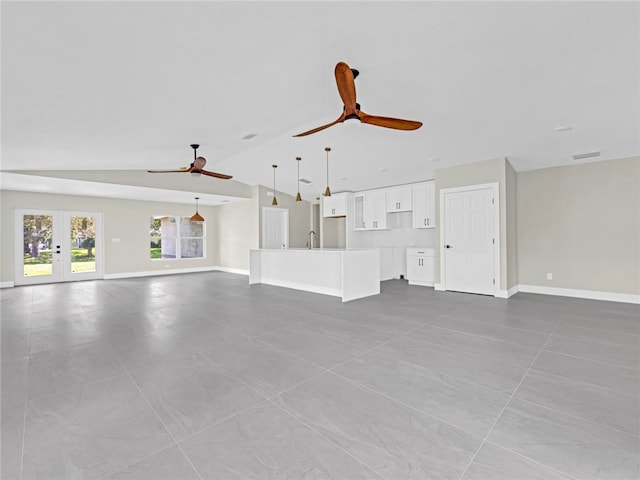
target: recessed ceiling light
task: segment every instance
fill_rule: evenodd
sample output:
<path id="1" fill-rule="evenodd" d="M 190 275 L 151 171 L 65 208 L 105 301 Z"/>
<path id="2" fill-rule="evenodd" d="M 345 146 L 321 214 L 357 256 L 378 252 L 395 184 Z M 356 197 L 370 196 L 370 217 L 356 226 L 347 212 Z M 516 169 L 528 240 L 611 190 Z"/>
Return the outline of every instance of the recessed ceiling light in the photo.
<path id="1" fill-rule="evenodd" d="M 257 133 L 248 133 L 241 138 L 244 140 L 249 140 L 257 136 Z"/>
<path id="2" fill-rule="evenodd" d="M 573 127 L 569 126 L 559 126 L 554 128 L 554 130 L 557 132 L 562 132 L 569 131 L 573 129 Z"/>

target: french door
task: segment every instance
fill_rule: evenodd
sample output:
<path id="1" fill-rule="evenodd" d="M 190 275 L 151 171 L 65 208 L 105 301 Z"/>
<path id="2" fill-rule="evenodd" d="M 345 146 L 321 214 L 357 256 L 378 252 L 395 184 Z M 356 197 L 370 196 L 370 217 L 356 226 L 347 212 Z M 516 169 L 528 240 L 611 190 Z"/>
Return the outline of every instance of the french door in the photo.
<path id="1" fill-rule="evenodd" d="M 15 254 L 15 285 L 24 285 L 103 278 L 102 217 L 100 213 L 50 210 L 38 210 L 16 209 L 15 214 L 16 249 Z"/>
<path id="2" fill-rule="evenodd" d="M 485 184 L 472 186 L 446 189 L 441 189 L 441 277 L 443 289 L 470 293 L 495 295 L 499 288 L 500 261 L 499 238 L 499 219 L 498 184 Z"/>

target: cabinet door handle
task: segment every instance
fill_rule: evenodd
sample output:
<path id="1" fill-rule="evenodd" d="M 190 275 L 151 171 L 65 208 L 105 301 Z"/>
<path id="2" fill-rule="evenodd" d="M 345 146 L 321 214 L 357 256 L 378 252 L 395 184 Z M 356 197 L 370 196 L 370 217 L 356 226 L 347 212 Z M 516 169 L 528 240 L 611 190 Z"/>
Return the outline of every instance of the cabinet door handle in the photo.
<path id="1" fill-rule="evenodd" d="M 430 219 L 426 219 L 426 225 L 429 225 L 430 223 Z"/>
<path id="2" fill-rule="evenodd" d="M 424 224 L 426 227 L 427 223 L 427 219 L 424 219 Z"/>

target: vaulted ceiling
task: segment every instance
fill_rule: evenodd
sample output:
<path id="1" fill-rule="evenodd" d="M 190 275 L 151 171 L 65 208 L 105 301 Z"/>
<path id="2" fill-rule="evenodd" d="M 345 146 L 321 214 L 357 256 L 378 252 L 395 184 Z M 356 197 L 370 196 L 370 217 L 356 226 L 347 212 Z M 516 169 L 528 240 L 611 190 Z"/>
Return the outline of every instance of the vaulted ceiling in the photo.
<path id="1" fill-rule="evenodd" d="M 272 185 L 272 164 L 278 164 L 277 189 L 296 194 L 296 156 L 302 157 L 301 176 L 313 182 L 300 187 L 304 199 L 319 197 L 326 184 L 325 146 L 330 146 L 330 183 L 333 191 L 366 189 L 433 178 L 435 168 L 506 156 L 518 171 L 575 163 L 571 155 L 600 150 L 599 161 L 640 154 L 640 4 L 636 2 L 271 2 L 159 2 L 2 2 L 2 171 L 72 170 L 81 171 L 172 169 L 188 165 L 193 158 L 190 143 L 198 143 L 208 169 L 233 175 L 235 180 L 248 184 Z M 294 134 L 336 120 L 342 109 L 332 71 L 339 60 L 360 71 L 356 84 L 358 100 L 367 113 L 423 121 L 422 129 L 406 132 L 359 124 L 352 126 L 340 124 L 308 137 L 293 138 Z M 220 180 L 168 174 L 194 192 L 216 193 Z"/>

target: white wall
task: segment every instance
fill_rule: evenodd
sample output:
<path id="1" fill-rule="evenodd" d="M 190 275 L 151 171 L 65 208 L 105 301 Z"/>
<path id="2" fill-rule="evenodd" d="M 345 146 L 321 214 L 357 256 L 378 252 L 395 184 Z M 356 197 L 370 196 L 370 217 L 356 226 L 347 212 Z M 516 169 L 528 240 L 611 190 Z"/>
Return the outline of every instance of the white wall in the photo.
<path id="1" fill-rule="evenodd" d="M 523 172 L 517 175 L 517 214 L 518 274 L 519 284 L 640 295 L 640 157 L 629 158 Z M 553 280 L 546 280 L 546 273 L 553 273 Z"/>
<path id="2" fill-rule="evenodd" d="M 151 216 L 161 214 L 191 216 L 195 210 L 195 205 L 180 204 L 78 196 L 9 191 L 4 190 L 0 192 L 1 206 L 1 217 L 0 282 L 14 282 L 15 209 L 41 209 L 98 212 L 103 213 L 104 247 L 104 275 L 117 275 L 138 272 L 169 271 L 173 269 L 202 268 L 212 267 L 217 264 L 216 250 L 215 246 L 216 236 L 212 234 L 209 223 L 207 228 L 206 249 L 206 259 L 170 260 L 151 260 L 149 254 L 150 240 L 149 229 Z M 198 210 L 207 222 L 215 221 L 215 208 L 200 205 Z M 111 238 L 119 238 L 121 242 L 113 243 Z"/>

